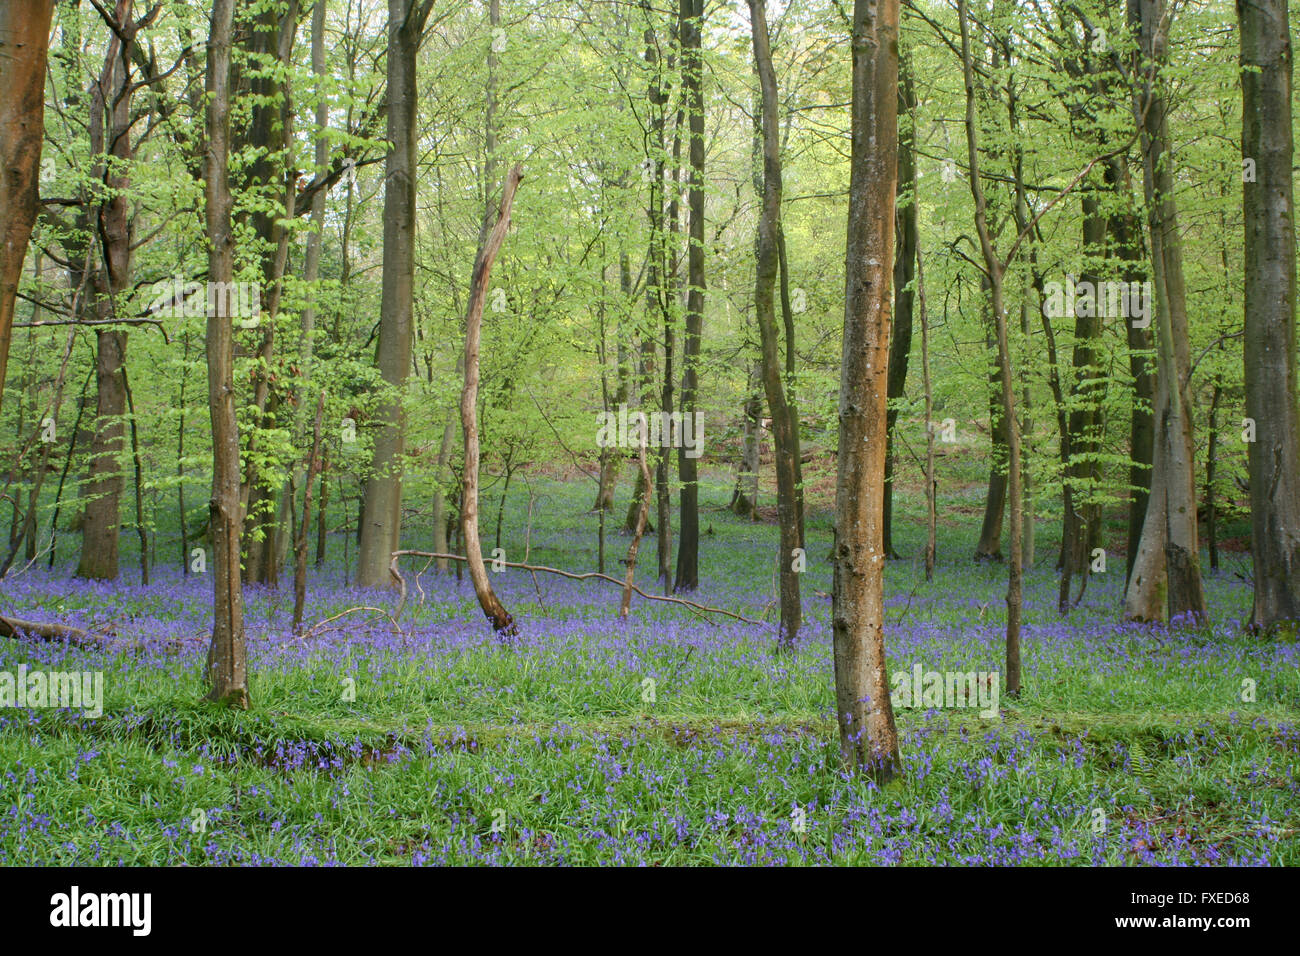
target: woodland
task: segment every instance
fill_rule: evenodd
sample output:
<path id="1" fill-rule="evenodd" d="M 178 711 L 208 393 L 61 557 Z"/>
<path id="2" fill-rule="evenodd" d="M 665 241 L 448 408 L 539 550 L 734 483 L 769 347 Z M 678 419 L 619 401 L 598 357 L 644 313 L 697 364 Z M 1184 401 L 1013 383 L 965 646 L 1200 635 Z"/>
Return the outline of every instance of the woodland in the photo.
<path id="1" fill-rule="evenodd" d="M 0 0 L 0 864 L 1296 865 L 1300 859 L 1300 406 L 1297 402 L 1291 16 L 1282 0 L 445 0 Z"/>

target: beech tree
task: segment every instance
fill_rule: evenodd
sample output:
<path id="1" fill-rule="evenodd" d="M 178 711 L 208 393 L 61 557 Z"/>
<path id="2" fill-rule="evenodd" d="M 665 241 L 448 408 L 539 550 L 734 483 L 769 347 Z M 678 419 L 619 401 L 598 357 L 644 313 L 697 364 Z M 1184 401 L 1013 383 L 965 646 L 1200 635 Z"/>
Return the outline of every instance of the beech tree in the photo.
<path id="1" fill-rule="evenodd" d="M 704 302 L 705 222 L 704 165 L 705 161 L 703 83 L 701 40 L 704 0 L 680 0 L 679 20 L 682 66 L 682 90 L 688 125 L 688 151 L 689 183 L 687 204 L 689 215 L 687 260 L 687 293 L 682 357 L 683 369 L 681 407 L 684 418 L 696 414 Z M 699 493 L 697 452 L 688 452 L 683 443 L 679 453 L 679 477 L 682 483 L 680 498 L 680 525 L 674 591 L 695 591 L 699 584 Z"/>
<path id="2" fill-rule="evenodd" d="M 363 587 L 392 587 L 389 563 L 400 542 L 403 462 L 406 442 L 403 392 L 412 366 L 413 320 L 413 291 L 415 268 L 417 53 L 434 0 L 389 0 L 387 67 L 387 138 L 391 145 L 386 162 L 385 181 L 382 295 L 376 365 L 393 395 L 378 411 L 379 428 L 375 440 L 370 474 L 365 483 L 356 582 Z"/>
<path id="3" fill-rule="evenodd" d="M 213 480 L 209 511 L 213 556 L 214 612 L 212 637 L 208 657 L 209 701 L 244 709 L 250 705 L 244 630 L 244 611 L 240 564 L 242 520 L 240 505 L 240 451 L 233 377 L 233 327 L 231 317 L 209 296 L 206 335 L 209 407 L 213 450 Z M 228 179 L 230 132 L 230 60 L 235 0 L 214 0 L 208 44 L 204 168 L 209 282 L 229 284 L 233 281 L 234 243 L 231 194 Z"/>
<path id="4" fill-rule="evenodd" d="M 837 720 L 842 758 L 851 769 L 886 780 L 897 773 L 900 760 L 884 643 L 883 483 L 887 417 L 890 289 L 894 248 L 894 214 L 897 161 L 898 1 L 892 0 L 855 0 L 852 18 L 852 79 L 851 144 L 845 306 L 839 402 L 839 451 L 837 468 L 832 616 Z"/>
<path id="5" fill-rule="evenodd" d="M 1201 618 L 1206 611 L 1199 561 L 1190 393 L 1190 351 L 1185 286 L 1174 189 L 1173 152 L 1167 117 L 1168 106 L 1160 67 L 1165 58 L 1170 20 L 1163 0 L 1129 0 L 1128 17 L 1139 46 L 1133 94 L 1135 119 L 1140 130 L 1143 174 L 1155 292 L 1157 381 L 1154 408 L 1155 435 L 1151 485 L 1142 534 L 1126 594 L 1125 614 L 1129 619 L 1156 620 L 1188 613 Z"/>
<path id="6" fill-rule="evenodd" d="M 750 7 L 753 46 L 761 93 L 762 175 L 762 204 L 756 241 L 755 312 L 761 340 L 761 372 L 772 421 L 775 450 L 780 541 L 778 557 L 781 616 L 778 640 L 783 647 L 793 647 L 797 639 L 801 618 L 798 551 L 802 546 L 797 498 L 796 449 L 792 433 L 793 426 L 787 405 L 778 346 L 774 293 L 779 263 L 779 243 L 782 191 L 777 83 L 772 62 L 764 0 L 751 0 Z"/>
<path id="7" fill-rule="evenodd" d="M 1243 111 L 1242 154 L 1254 177 L 1243 176 L 1243 210 L 1245 223 L 1244 376 L 1247 416 L 1255 422 L 1255 440 L 1249 446 L 1253 579 L 1252 627 L 1269 631 L 1286 622 L 1293 630 L 1300 619 L 1300 427 L 1297 416 L 1295 312 L 1295 227 L 1292 170 L 1292 51 L 1287 0 L 1238 0 Z"/>
<path id="8" fill-rule="evenodd" d="M 16 296 L 29 240 L 38 210 L 38 182 L 44 134 L 45 78 L 53 0 L 11 0 L 0 5 L 0 61 L 6 65 L 0 87 L 0 263 L 0 403 L 6 377 Z"/>

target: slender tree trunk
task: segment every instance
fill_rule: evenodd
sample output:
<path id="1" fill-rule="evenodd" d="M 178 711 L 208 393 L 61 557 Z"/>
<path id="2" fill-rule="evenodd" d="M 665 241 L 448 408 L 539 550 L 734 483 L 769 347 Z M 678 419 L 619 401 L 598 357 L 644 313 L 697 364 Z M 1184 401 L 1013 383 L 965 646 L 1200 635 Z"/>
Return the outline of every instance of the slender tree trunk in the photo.
<path id="1" fill-rule="evenodd" d="M 213 549 L 214 619 L 212 640 L 208 656 L 209 700 L 243 709 L 249 706 L 240 563 L 240 456 L 233 377 L 233 325 L 221 310 L 209 307 L 206 333 L 210 412 L 213 442 L 213 487 L 209 510 Z M 227 178 L 229 150 L 229 68 L 234 0 L 214 0 L 208 53 L 205 162 L 206 228 L 209 245 L 208 265 L 209 281 L 230 283 L 233 279 L 232 199 Z"/>
<path id="2" fill-rule="evenodd" d="M 935 431 L 933 423 L 933 396 L 929 356 L 929 326 L 923 272 L 922 250 L 918 242 L 916 250 L 916 291 L 921 323 L 922 343 L 922 364 L 926 430 L 927 439 L 925 479 L 926 484 L 927 520 L 927 539 L 924 558 L 926 582 L 932 581 L 936 555 L 936 500 L 937 483 L 935 475 Z"/>
<path id="3" fill-rule="evenodd" d="M 311 297 L 301 314 L 301 339 L 298 362 L 302 378 L 294 387 L 295 408 L 293 430 L 293 447 L 299 449 L 305 436 L 307 408 L 303 383 L 312 373 L 317 312 L 316 300 L 325 225 L 326 190 L 319 190 L 313 195 L 310 209 L 311 227 L 307 237 L 303 268 L 303 279 Z M 312 75 L 317 87 L 318 101 L 315 108 L 314 157 L 314 175 L 320 177 L 327 173 L 329 160 L 328 151 L 329 100 L 320 89 L 327 71 L 325 39 L 326 0 L 316 0 L 312 8 L 311 49 Z M 276 524 L 274 560 L 276 568 L 282 565 L 290 538 L 294 538 L 295 550 L 297 531 L 290 526 L 291 488 L 305 487 L 307 464 L 298 460 L 292 466 L 294 471 L 282 486 Z"/>
<path id="4" fill-rule="evenodd" d="M 896 451 L 894 436 L 899 410 L 892 405 L 904 396 L 912 340 L 914 291 L 912 287 L 918 244 L 918 226 L 916 197 L 916 164 L 913 146 L 914 132 L 912 115 L 916 99 L 912 83 L 909 60 L 900 60 L 898 113 L 901 119 L 899 137 L 897 199 L 897 245 L 893 277 L 894 305 L 891 334 L 888 389 L 889 402 L 883 520 L 883 544 L 887 558 L 894 559 L 898 557 L 892 538 L 895 463 Z"/>
<path id="5" fill-rule="evenodd" d="M 750 0 L 754 56 L 760 83 L 762 106 L 762 205 L 756 242 L 755 306 L 762 347 L 762 377 L 772 421 L 775 448 L 780 544 L 778 557 L 781 622 L 777 640 L 782 648 L 793 648 L 797 640 L 802 615 L 797 551 L 803 547 L 798 522 L 797 481 L 791 424 L 778 352 L 774 292 L 779 263 L 778 235 L 780 227 L 782 188 L 777 85 L 771 56 L 764 0 Z"/>
<path id="6" fill-rule="evenodd" d="M 891 262 L 894 251 L 894 211 L 897 156 L 898 1 L 894 0 L 855 0 L 852 24 L 852 70 L 851 148 L 846 276 L 846 299 L 840 391 L 832 620 L 837 719 L 842 758 L 852 770 L 886 780 L 899 772 L 900 760 L 884 643 L 884 561 L 882 517 L 887 403 Z"/>
<path id="7" fill-rule="evenodd" d="M 620 605 L 620 617 L 626 619 L 629 614 L 632 589 L 635 579 L 635 571 L 640 542 L 647 524 L 649 505 L 649 494 L 640 498 L 632 539 L 625 562 L 627 570 Z M 639 467 L 644 479 L 646 488 L 650 488 L 651 480 L 648 464 L 645 441 L 643 435 L 639 445 Z"/>
<path id="8" fill-rule="evenodd" d="M 1205 473 L 1205 496 L 1206 532 L 1211 570 L 1217 570 L 1219 566 L 1217 538 L 1217 513 L 1216 478 L 1219 428 L 1218 423 L 1218 412 L 1222 396 L 1222 380 L 1216 375 L 1208 417 L 1208 440 Z"/>
<path id="9" fill-rule="evenodd" d="M 512 203 L 522 175 L 520 167 L 516 164 L 507 177 L 496 223 L 481 247 L 475 264 L 466 318 L 466 340 L 464 356 L 465 378 L 460 407 L 465 446 L 461 527 L 471 579 L 481 607 L 496 633 L 505 640 L 517 634 L 517 625 L 496 596 L 491 586 L 482 557 L 478 525 L 479 438 L 477 420 L 477 399 L 479 379 L 479 353 L 483 308 L 492 267 L 509 227 Z"/>
<path id="10" fill-rule="evenodd" d="M 1256 162 L 1256 180 L 1244 184 L 1243 213 L 1245 224 L 1245 324 L 1244 357 L 1246 413 L 1256 424 L 1255 442 L 1248 444 L 1254 593 L 1251 621 L 1254 628 L 1271 632 L 1284 622 L 1293 635 L 1300 617 L 1300 424 L 1297 414 L 1295 315 L 1295 222 L 1293 205 L 1292 54 L 1287 0 L 1239 0 L 1243 102 L 1243 156 Z"/>
<path id="11" fill-rule="evenodd" d="M 733 513 L 746 518 L 757 519 L 758 478 L 760 462 L 760 450 L 761 436 L 760 419 L 762 411 L 762 384 L 761 362 L 750 373 L 751 388 L 743 410 L 741 461 L 732 498 L 729 506 Z"/>
<path id="12" fill-rule="evenodd" d="M 704 109 L 702 93 L 702 62 L 701 39 L 704 0 L 680 0 L 679 17 L 683 93 L 688 120 L 689 210 L 686 313 L 682 355 L 683 372 L 681 404 L 683 416 L 692 422 L 697 410 L 698 379 L 704 303 Z M 682 483 L 680 495 L 680 525 L 674 591 L 687 592 L 698 589 L 699 512 L 698 461 L 700 435 L 693 431 L 697 444 L 694 450 L 682 447 L 678 453 L 679 478 Z"/>
<path id="13" fill-rule="evenodd" d="M 980 534 L 974 556 L 976 561 L 1004 561 L 1001 546 L 1002 532 L 1006 511 L 1008 476 L 1007 478 L 1008 427 L 1004 412 L 1005 400 L 1002 391 L 1002 368 L 999 356 L 990 377 L 990 402 L 991 462 L 983 517 Z M 991 296 L 991 288 L 987 276 L 981 276 L 981 291 Z M 992 346 L 996 345 L 996 323 L 993 321 L 994 331 Z"/>
<path id="14" fill-rule="evenodd" d="M 312 485 L 320 471 L 321 461 L 322 429 L 325 395 L 323 390 L 319 395 L 314 426 L 312 446 L 307 469 L 303 497 L 303 509 L 300 523 L 296 533 L 294 546 L 295 556 L 293 631 L 299 633 L 305 606 L 305 597 L 308 539 L 311 511 Z"/>
<path id="15" fill-rule="evenodd" d="M 326 549 L 328 528 L 327 519 L 327 510 L 329 495 L 329 451 L 330 445 L 326 444 L 322 453 L 320 479 L 321 499 L 318 511 L 316 548 L 314 560 L 314 566 L 318 569 L 323 567 L 326 559 L 327 553 Z"/>
<path id="16" fill-rule="evenodd" d="M 147 544 L 147 531 L 144 519 L 143 492 L 143 467 L 138 437 L 137 416 L 125 364 L 122 369 L 122 381 L 130 422 L 130 435 L 133 466 L 133 479 L 136 520 L 136 528 L 140 551 L 139 556 L 142 586 L 148 586 L 150 582 L 149 567 L 149 554 Z"/>
<path id="17" fill-rule="evenodd" d="M 1020 631 L 1022 594 L 1022 558 L 1020 430 L 1017 422 L 1006 313 L 1003 296 L 1005 263 L 1001 261 L 993 245 L 987 221 L 987 208 L 980 170 L 973 60 L 970 45 L 970 32 L 965 0 L 958 0 L 958 16 L 961 26 L 963 71 L 966 99 L 965 124 L 970 185 L 975 208 L 975 222 L 990 287 L 991 305 L 996 335 L 1002 404 L 1002 413 L 1008 449 L 1007 476 L 1007 499 L 1010 510 L 1009 534 L 1011 554 L 1008 571 L 1005 683 L 1007 695 L 1016 696 L 1021 692 Z"/>

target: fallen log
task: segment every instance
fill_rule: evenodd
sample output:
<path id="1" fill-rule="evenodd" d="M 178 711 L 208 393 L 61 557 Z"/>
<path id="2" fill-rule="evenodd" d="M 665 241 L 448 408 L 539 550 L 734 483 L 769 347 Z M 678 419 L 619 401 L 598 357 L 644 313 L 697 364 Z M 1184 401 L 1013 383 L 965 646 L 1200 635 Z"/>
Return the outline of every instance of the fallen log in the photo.
<path id="1" fill-rule="evenodd" d="M 56 624 L 30 621 L 0 615 L 0 637 L 18 638 L 31 637 L 49 641 L 64 641 L 79 646 L 101 647 L 102 641 L 100 637 L 80 628 Z"/>

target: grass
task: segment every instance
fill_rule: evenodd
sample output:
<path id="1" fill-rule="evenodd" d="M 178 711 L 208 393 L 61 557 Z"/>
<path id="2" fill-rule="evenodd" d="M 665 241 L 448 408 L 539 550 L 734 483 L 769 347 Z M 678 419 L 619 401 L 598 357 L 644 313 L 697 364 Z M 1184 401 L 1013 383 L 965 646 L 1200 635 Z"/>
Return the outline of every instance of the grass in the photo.
<path id="1" fill-rule="evenodd" d="M 829 626 L 829 515 L 824 502 L 810 511 L 804 630 L 797 654 L 775 654 L 771 633 L 729 620 L 704 621 L 682 609 L 638 601 L 628 622 L 617 619 L 617 589 L 505 572 L 493 578 L 524 633 L 513 648 L 495 642 L 465 581 L 422 573 L 398 635 L 380 614 L 349 615 L 300 642 L 287 632 L 291 593 L 249 589 L 252 712 L 232 714 L 198 702 L 210 581 L 159 573 L 155 586 L 96 586 L 30 571 L 5 593 L 27 616 L 113 626 L 122 643 L 108 652 L 0 641 L 0 666 L 105 671 L 104 716 L 94 720 L 71 711 L 0 710 L 0 862 L 52 864 L 407 863 L 728 864 L 1297 864 L 1300 817 L 1300 681 L 1295 644 L 1258 639 L 1240 628 L 1250 597 L 1235 565 L 1207 578 L 1212 617 L 1200 627 L 1152 628 L 1119 623 L 1122 555 L 1064 621 L 1055 611 L 1054 542 L 1044 538 L 1026 580 L 1025 694 L 988 721 L 965 709 L 900 710 L 904 774 L 884 788 L 841 772 L 834 729 Z M 925 585 L 915 560 L 892 562 L 887 571 L 887 629 L 892 673 L 920 663 L 928 670 L 1001 671 L 1003 569 L 969 562 L 978 520 L 946 502 L 936 579 Z M 771 611 L 775 530 L 727 514 L 727 476 L 709 474 L 703 487 L 701 602 L 755 616 Z M 531 562 L 584 570 L 596 565 L 595 525 L 586 485 L 535 481 L 531 528 L 524 493 L 506 504 L 506 558 Z M 319 621 L 359 603 L 392 607 L 392 595 L 350 591 L 336 566 L 310 582 L 308 617 Z M 904 493 L 897 517 L 899 551 L 918 553 L 920 501 Z M 611 567 L 628 542 L 611 533 L 606 552 Z M 654 549 L 648 538 L 638 579 L 645 585 Z M 418 526 L 405 546 L 428 547 Z"/>

